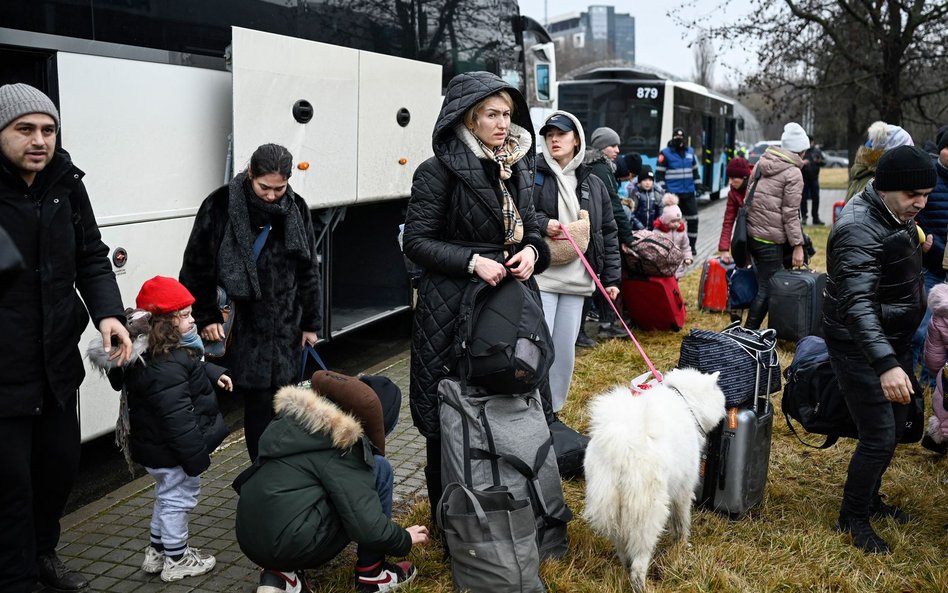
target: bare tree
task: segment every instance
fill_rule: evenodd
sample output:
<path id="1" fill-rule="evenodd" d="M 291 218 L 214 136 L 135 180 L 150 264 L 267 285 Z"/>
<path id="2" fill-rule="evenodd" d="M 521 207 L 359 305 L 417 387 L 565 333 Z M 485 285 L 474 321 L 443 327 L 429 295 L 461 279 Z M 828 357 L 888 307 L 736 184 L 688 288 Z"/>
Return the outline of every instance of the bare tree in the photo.
<path id="1" fill-rule="evenodd" d="M 714 81 L 714 73 L 716 58 L 716 52 L 711 38 L 706 32 L 702 32 L 697 39 L 692 45 L 694 63 L 694 70 L 693 75 L 694 81 L 708 88 L 712 88 Z"/>
<path id="2" fill-rule="evenodd" d="M 812 104 L 816 125 L 821 126 L 821 116 L 834 118 L 836 127 L 845 127 L 848 146 L 852 148 L 858 143 L 870 120 L 880 118 L 888 122 L 915 128 L 924 135 L 948 114 L 948 50 L 944 41 L 944 32 L 948 26 L 948 2 L 930 0 L 753 0 L 755 17 L 722 24 L 708 31 L 715 39 L 731 47 L 749 43 L 755 45 L 759 68 L 747 77 L 745 85 L 765 97 L 772 106 L 775 118 L 790 113 L 801 114 Z M 705 21 L 678 19 L 689 26 L 706 25 Z M 685 5 L 696 5 L 695 0 L 686 0 Z M 677 15 L 688 11 L 676 10 Z"/>

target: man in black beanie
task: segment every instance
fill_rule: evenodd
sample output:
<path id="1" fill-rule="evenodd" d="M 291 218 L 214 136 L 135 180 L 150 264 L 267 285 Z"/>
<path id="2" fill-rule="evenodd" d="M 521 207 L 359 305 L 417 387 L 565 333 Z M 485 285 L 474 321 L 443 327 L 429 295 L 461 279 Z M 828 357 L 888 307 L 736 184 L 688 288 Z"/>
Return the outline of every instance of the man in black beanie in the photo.
<path id="1" fill-rule="evenodd" d="M 883 501 L 879 493 L 881 480 L 900 441 L 913 397 L 923 397 L 913 371 L 911 341 L 927 306 L 922 269 L 922 249 L 915 217 L 924 207 L 937 179 L 930 156 L 915 146 L 901 146 L 886 152 L 879 161 L 874 180 L 845 205 L 826 243 L 828 276 L 823 305 L 823 327 L 833 369 L 860 435 L 845 482 L 837 530 L 851 534 L 853 544 L 868 553 L 889 553 L 889 545 L 873 530 L 869 519 L 889 517 L 902 524 L 913 519 L 908 513 Z"/>

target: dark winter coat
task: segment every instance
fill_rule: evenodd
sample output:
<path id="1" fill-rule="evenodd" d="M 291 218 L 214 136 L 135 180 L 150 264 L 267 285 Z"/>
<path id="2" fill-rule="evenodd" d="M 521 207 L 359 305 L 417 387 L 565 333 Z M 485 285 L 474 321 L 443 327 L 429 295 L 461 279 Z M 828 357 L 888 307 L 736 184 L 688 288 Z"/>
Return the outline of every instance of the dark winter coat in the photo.
<path id="1" fill-rule="evenodd" d="M 453 129 L 468 109 L 481 100 L 505 89 L 515 101 L 512 123 L 534 135 L 527 106 L 520 93 L 497 76 L 486 72 L 474 72 L 456 76 L 449 84 L 433 134 L 433 155 L 415 170 L 404 234 L 404 251 L 410 259 L 426 269 L 419 281 L 411 350 L 410 404 L 414 424 L 425 437 L 436 437 L 439 432 L 437 385 L 440 379 L 454 372 L 455 324 L 463 291 L 472 278 L 466 269 L 474 251 L 486 251 L 470 244 L 490 244 L 498 247 L 485 255 L 502 262 L 503 255 L 497 250 L 505 244 L 499 184 L 499 166 L 494 162 L 478 158 L 457 136 Z M 523 221 L 524 238 L 518 249 L 534 246 L 539 254 L 533 273 L 539 274 L 549 266 L 549 251 L 541 236 L 531 195 L 534 181 L 535 152 L 532 146 L 530 152 L 513 165 L 513 175 L 506 183 Z M 527 283 L 536 290 L 533 278 Z"/>
<path id="2" fill-rule="evenodd" d="M 636 184 L 633 194 L 636 202 L 636 207 L 634 212 L 630 221 L 633 230 L 651 229 L 654 221 L 662 215 L 663 207 L 664 191 L 659 185 L 653 185 L 652 191 L 647 191 L 641 188 L 639 184 Z"/>
<path id="3" fill-rule="evenodd" d="M 936 186 L 928 199 L 926 206 L 917 216 L 917 222 L 926 235 L 930 234 L 934 237 L 932 247 L 928 252 L 923 254 L 923 265 L 929 271 L 939 277 L 943 277 L 946 273 L 942 266 L 948 232 L 948 189 L 948 169 L 935 158 L 935 165 L 937 176 Z"/>
<path id="4" fill-rule="evenodd" d="M 618 193 L 618 185 L 614 173 L 614 164 L 607 162 L 607 158 L 598 150 L 588 149 L 583 164 L 589 167 L 591 173 L 600 179 L 607 190 L 612 205 L 613 217 L 617 227 L 619 241 L 624 244 L 632 244 L 632 226 L 622 206 L 621 199 Z"/>
<path id="5" fill-rule="evenodd" d="M 198 353 L 188 348 L 179 347 L 166 354 L 154 357 L 145 352 L 142 359 L 110 373 L 110 379 L 115 387 L 120 387 L 123 382 L 127 390 L 130 428 L 128 441 L 132 459 L 147 468 L 167 468 L 179 466 L 190 476 L 198 476 L 210 466 L 210 455 L 223 441 L 229 433 L 220 411 L 213 386 L 226 371 L 223 367 L 201 361 Z"/>
<path id="6" fill-rule="evenodd" d="M 921 247 L 915 222 L 901 223 L 894 218 L 871 184 L 844 207 L 828 238 L 827 249 L 827 263 L 828 275 L 823 304 L 823 327 L 828 345 L 842 351 L 861 351 L 878 375 L 898 365 L 897 357 L 911 347 L 912 339 L 926 309 L 926 297 L 921 266 Z"/>
<path id="7" fill-rule="evenodd" d="M 270 221 L 272 229 L 257 260 L 258 277 L 262 296 L 259 300 L 240 300 L 235 302 L 236 316 L 227 353 L 222 362 L 229 368 L 235 387 L 245 389 L 269 389 L 299 381 L 302 331 L 321 331 L 320 282 L 312 220 L 304 198 L 288 192 L 302 216 L 311 256 L 306 261 L 290 253 L 285 244 L 283 216 L 267 216 L 254 208 L 249 208 L 251 224 L 255 231 Z M 223 321 L 217 305 L 216 291 L 219 281 L 218 253 L 228 218 L 229 186 L 224 185 L 206 198 L 199 209 L 185 252 L 179 279 L 194 296 L 193 313 L 198 329 Z"/>
<path id="8" fill-rule="evenodd" d="M 577 195 L 581 208 L 589 213 L 590 231 L 590 241 L 584 255 L 600 277 L 603 286 L 619 286 L 621 267 L 616 225 L 613 215 L 612 204 L 606 188 L 599 178 L 591 174 L 590 168 L 582 164 L 576 169 Z M 544 183 L 534 188 L 534 200 L 538 222 L 541 232 L 545 235 L 550 219 L 559 219 L 558 206 L 557 184 L 555 175 L 543 158 L 539 158 L 537 171 L 543 174 Z"/>
<path id="9" fill-rule="evenodd" d="M 42 413 L 44 391 L 49 390 L 61 406 L 71 401 L 85 375 L 78 342 L 91 317 L 95 324 L 108 317 L 125 318 L 121 296 L 108 258 L 109 248 L 103 243 L 87 193 L 81 180 L 84 173 L 74 166 L 67 152 L 59 150 L 29 188 L 10 162 L 0 156 L 0 223 L 20 253 L 26 268 L 0 291 L 0 350 L 3 359 L 0 368 L 0 417 L 35 415 Z"/>
<path id="10" fill-rule="evenodd" d="M 293 570 L 319 567 L 334 557 L 351 541 L 388 555 L 403 556 L 412 548 L 410 533 L 387 518 L 382 509 L 374 478 L 375 459 L 369 442 L 357 420 L 311 390 L 286 386 L 276 394 L 274 405 L 277 414 L 260 439 L 259 470 L 241 487 L 236 516 L 236 536 L 241 549 L 251 561 L 261 566 L 279 570 Z"/>

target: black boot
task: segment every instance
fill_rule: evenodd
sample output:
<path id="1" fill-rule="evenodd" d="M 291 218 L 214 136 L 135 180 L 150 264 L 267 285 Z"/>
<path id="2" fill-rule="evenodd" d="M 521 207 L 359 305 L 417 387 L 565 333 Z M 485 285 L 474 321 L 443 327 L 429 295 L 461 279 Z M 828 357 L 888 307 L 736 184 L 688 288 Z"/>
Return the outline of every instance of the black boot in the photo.
<path id="1" fill-rule="evenodd" d="M 880 495 L 876 494 L 871 500 L 869 510 L 871 518 L 884 518 L 891 517 L 896 523 L 903 524 L 909 523 L 915 519 L 913 516 L 898 507 L 885 503 Z"/>
<path id="2" fill-rule="evenodd" d="M 89 582 L 81 573 L 67 568 L 55 552 L 39 554 L 36 559 L 38 577 L 41 583 L 49 589 L 58 593 L 70 593 L 86 591 L 89 586 Z"/>
<path id="3" fill-rule="evenodd" d="M 851 533 L 853 545 L 861 549 L 866 553 L 873 554 L 888 554 L 892 551 L 889 546 L 873 529 L 868 518 L 860 518 L 844 514 L 842 511 L 836 525 L 836 530 L 842 533 Z"/>
<path id="4" fill-rule="evenodd" d="M 584 329 L 580 329 L 580 331 L 577 337 L 575 344 L 576 346 L 584 348 L 591 348 L 596 346 L 598 343 L 587 335 Z"/>

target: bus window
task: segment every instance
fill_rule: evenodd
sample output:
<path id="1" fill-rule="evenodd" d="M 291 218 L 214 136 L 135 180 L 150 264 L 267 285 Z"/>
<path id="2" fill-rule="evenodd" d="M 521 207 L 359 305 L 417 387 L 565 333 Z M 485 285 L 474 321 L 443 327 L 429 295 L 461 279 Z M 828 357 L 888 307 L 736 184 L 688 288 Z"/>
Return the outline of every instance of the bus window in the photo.
<path id="1" fill-rule="evenodd" d="M 536 84 L 536 97 L 538 101 L 549 101 L 551 96 L 550 82 L 549 77 L 549 64 L 538 63 L 535 68 Z"/>

